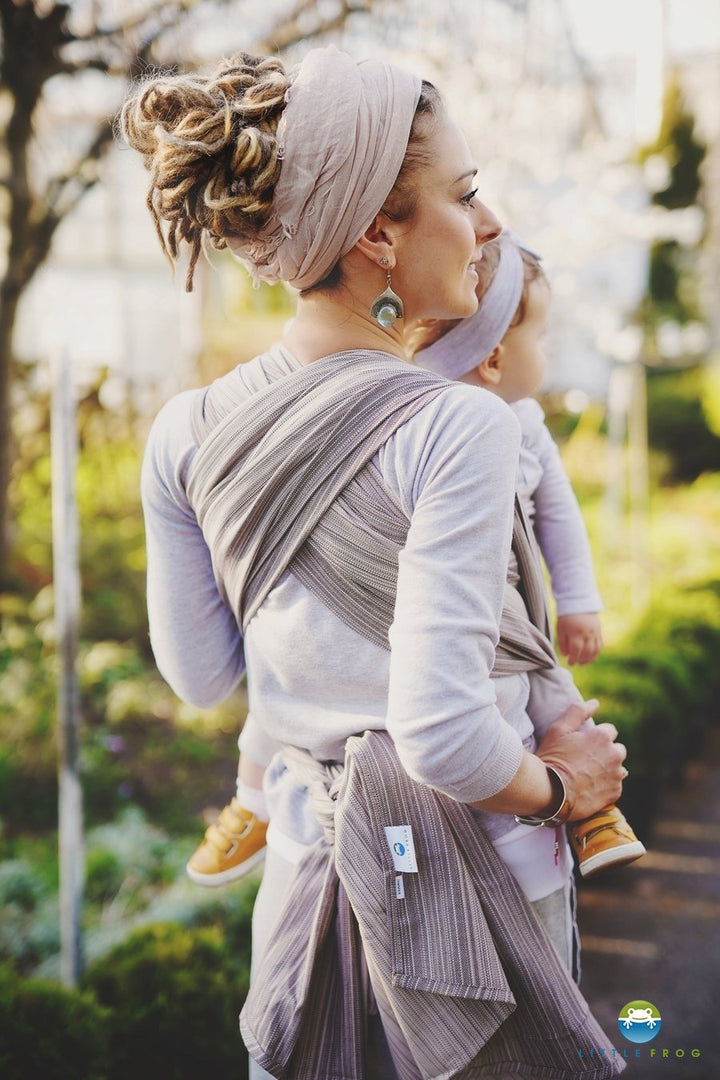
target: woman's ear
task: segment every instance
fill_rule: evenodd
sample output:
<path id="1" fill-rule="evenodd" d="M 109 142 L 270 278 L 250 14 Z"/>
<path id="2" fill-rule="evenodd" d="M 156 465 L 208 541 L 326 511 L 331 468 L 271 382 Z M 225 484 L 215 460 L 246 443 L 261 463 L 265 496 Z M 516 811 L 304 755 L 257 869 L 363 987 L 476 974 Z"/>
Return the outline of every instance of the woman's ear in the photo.
<path id="1" fill-rule="evenodd" d="M 504 358 L 504 351 L 502 343 L 499 343 L 477 368 L 478 376 L 482 385 L 490 387 L 497 387 L 501 381 Z"/>
<path id="2" fill-rule="evenodd" d="M 395 244 L 396 238 L 394 224 L 383 212 L 379 212 L 355 245 L 357 249 L 369 259 L 387 269 L 393 269 L 396 264 Z M 387 264 L 380 264 L 383 258 L 388 260 Z"/>

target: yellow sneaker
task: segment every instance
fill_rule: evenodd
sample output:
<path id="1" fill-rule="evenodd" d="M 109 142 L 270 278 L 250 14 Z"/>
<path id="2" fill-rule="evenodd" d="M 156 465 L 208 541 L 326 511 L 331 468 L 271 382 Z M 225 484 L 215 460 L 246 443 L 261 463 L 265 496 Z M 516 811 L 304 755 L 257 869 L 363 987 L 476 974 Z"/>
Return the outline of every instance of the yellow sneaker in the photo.
<path id="1" fill-rule="evenodd" d="M 264 858 L 266 841 L 267 823 L 259 820 L 254 814 L 240 805 L 234 796 L 230 804 L 224 807 L 215 822 L 208 827 L 203 841 L 188 861 L 186 871 L 190 878 L 197 883 L 208 886 L 219 886 L 244 876 Z"/>
<path id="2" fill-rule="evenodd" d="M 568 838 L 578 861 L 578 867 L 582 876 L 588 878 L 604 870 L 626 864 L 639 858 L 646 853 L 645 847 L 635 834 L 620 810 L 615 806 L 611 806 L 601 812 L 583 820 L 569 823 L 567 827 Z"/>

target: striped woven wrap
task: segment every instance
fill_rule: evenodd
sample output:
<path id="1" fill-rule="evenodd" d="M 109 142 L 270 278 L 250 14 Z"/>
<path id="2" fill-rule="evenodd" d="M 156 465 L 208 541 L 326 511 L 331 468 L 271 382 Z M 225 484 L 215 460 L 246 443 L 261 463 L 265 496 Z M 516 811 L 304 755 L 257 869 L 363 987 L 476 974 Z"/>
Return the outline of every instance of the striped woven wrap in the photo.
<path id="1" fill-rule="evenodd" d="M 225 397 L 210 395 L 198 405 L 193 425 L 200 445 L 189 474 L 187 491 L 212 555 L 216 578 L 222 595 L 244 629 L 287 568 L 348 626 L 387 650 L 396 592 L 399 558 L 410 523 L 385 486 L 372 460 L 379 448 L 405 422 L 448 387 L 446 380 L 382 354 L 359 352 L 326 359 L 285 375 L 267 365 L 268 385 L 248 400 L 234 400 L 223 382 Z M 557 666 L 550 637 L 545 592 L 532 536 L 516 499 L 513 545 L 520 569 L 522 600 L 512 596 L 508 585 L 494 670 L 498 675 Z"/>
<path id="2" fill-rule="evenodd" d="M 292 747 L 285 750 L 286 762 L 299 782 L 308 785 L 326 832 L 299 863 L 285 894 L 284 903 L 241 1015 L 241 1031 L 252 1056 L 277 1080 L 373 1080 L 366 1071 L 364 1035 L 369 1007 L 368 976 L 400 1080 L 435 1080 L 527 1077 L 560 1080 L 582 1077 L 598 1080 L 619 1074 L 624 1068 L 520 891 L 468 807 L 411 780 L 402 768 L 388 733 L 372 731 L 348 740 L 344 772 Z M 419 872 L 397 874 L 384 836 L 386 826 L 411 826 Z M 587 1055 L 589 1048 L 605 1047 L 605 1057 Z"/>

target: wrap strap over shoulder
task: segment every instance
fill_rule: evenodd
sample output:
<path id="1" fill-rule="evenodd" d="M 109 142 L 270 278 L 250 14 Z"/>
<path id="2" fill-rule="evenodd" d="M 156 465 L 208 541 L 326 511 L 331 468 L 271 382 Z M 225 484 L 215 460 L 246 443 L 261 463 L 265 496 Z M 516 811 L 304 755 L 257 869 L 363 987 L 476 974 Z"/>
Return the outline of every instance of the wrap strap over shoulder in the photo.
<path id="1" fill-rule="evenodd" d="M 274 354 L 266 365 L 267 383 L 249 398 L 234 400 L 224 381 L 224 398 L 212 387 L 199 402 L 193 422 L 199 446 L 188 475 L 187 492 L 211 552 L 217 585 L 243 630 L 287 569 L 345 624 L 382 648 L 389 649 L 388 632 L 394 615 L 399 553 L 405 544 L 410 522 L 385 485 L 372 459 L 394 431 L 449 387 L 445 379 L 381 353 L 351 352 L 287 372 Z M 520 603 L 507 586 L 508 600 L 503 611 L 495 668 L 498 674 L 552 667 L 557 664 L 550 638 L 544 587 L 530 533 L 517 500 L 512 543 L 520 565 Z"/>
<path id="2" fill-rule="evenodd" d="M 331 356 L 278 380 L 226 414 L 211 430 L 197 452 L 188 478 L 187 493 L 211 551 L 217 582 L 243 630 L 289 565 L 302 580 L 319 578 L 311 556 L 309 570 L 295 557 L 341 493 L 345 491 L 361 469 L 365 472 L 349 498 L 364 509 L 382 487 L 368 475 L 367 464 L 395 430 L 447 387 L 446 381 L 382 354 L 345 353 L 340 361 Z M 364 523 L 359 515 L 331 545 L 338 572 L 347 549 L 355 547 L 354 567 L 348 579 L 363 592 L 366 605 L 378 609 L 366 618 L 376 626 L 385 621 L 379 609 L 392 610 L 391 590 L 381 573 L 373 575 L 372 554 L 364 554 L 364 548 L 376 546 L 384 564 L 390 561 L 390 548 L 398 550 L 397 537 L 383 537 L 387 514 L 397 518 L 400 512 L 387 501 L 370 522 Z M 342 605 L 345 621 L 358 622 L 357 604 L 345 611 L 341 589 L 336 585 L 329 597 L 333 610 Z M 316 558 L 328 563 L 320 551 L 327 548 L 332 522 L 347 518 L 336 508 L 325 522 L 325 542 L 317 544 Z"/>

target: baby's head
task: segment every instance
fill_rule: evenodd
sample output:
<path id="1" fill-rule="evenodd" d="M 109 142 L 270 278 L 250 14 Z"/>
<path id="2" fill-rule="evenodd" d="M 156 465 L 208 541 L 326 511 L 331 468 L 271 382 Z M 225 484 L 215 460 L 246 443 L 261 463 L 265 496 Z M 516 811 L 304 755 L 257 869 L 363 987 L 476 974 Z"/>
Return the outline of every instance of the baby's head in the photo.
<path id="1" fill-rule="evenodd" d="M 485 387 L 510 403 L 531 395 L 539 389 L 545 372 L 542 336 L 546 327 L 550 298 L 549 287 L 538 257 L 520 247 L 507 233 L 483 247 L 483 258 L 477 265 L 480 280 L 476 289 L 480 304 L 475 314 L 463 320 L 426 324 L 414 359 L 419 366 L 450 378 Z"/>

